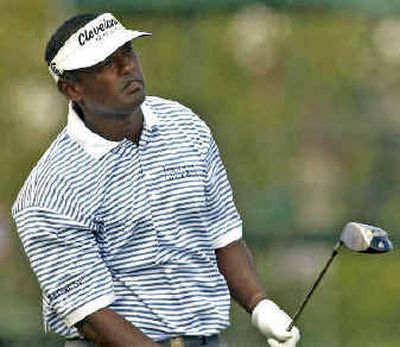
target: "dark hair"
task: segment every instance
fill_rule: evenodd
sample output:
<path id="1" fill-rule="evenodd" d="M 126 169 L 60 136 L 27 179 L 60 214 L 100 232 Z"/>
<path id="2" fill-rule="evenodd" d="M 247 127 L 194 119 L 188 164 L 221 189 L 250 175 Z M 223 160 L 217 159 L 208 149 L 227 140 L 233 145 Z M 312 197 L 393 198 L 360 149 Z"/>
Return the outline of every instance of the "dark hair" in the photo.
<path id="1" fill-rule="evenodd" d="M 87 13 L 74 16 L 64 22 L 53 34 L 47 43 L 45 51 L 45 60 L 48 66 L 49 65 L 68 38 L 82 27 L 99 16 L 99 13 Z M 75 75 L 70 71 L 65 71 L 62 77 L 65 78 L 69 77 L 73 77 Z"/>

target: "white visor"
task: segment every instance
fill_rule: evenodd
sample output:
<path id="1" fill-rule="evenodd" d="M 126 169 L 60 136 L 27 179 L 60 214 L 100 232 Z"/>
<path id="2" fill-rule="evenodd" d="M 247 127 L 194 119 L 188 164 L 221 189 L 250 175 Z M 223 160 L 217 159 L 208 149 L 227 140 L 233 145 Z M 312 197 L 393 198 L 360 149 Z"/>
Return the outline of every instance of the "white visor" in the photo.
<path id="1" fill-rule="evenodd" d="M 59 50 L 57 54 L 49 65 L 50 73 L 57 82 L 65 71 L 93 66 L 104 60 L 110 55 L 127 42 L 141 36 L 147 36 L 152 34 L 150 33 L 126 29 L 122 24 L 117 21 L 111 13 L 106 13 L 99 16 L 87 24 L 72 35 L 68 39 L 65 43 Z"/>

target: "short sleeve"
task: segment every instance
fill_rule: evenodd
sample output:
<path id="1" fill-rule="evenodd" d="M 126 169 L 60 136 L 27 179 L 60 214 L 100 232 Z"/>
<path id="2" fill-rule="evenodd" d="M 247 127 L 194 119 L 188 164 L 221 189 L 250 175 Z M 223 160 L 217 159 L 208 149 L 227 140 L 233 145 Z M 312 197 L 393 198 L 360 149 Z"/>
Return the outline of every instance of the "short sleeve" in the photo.
<path id="1" fill-rule="evenodd" d="M 221 248 L 241 238 L 242 236 L 242 222 L 234 203 L 232 191 L 225 169 L 221 160 L 217 146 L 213 138 L 211 136 L 209 148 L 206 155 L 207 179 L 205 192 L 206 200 L 206 213 L 209 230 L 211 230 L 211 237 L 214 249 Z"/>
<path id="2" fill-rule="evenodd" d="M 112 278 L 110 273 L 101 257 L 94 234 L 90 229 L 71 219 L 54 211 L 36 207 L 28 207 L 14 213 L 14 217 L 22 244 L 40 284 L 45 302 L 47 302 L 49 307 L 70 327 L 92 313 L 111 304 L 114 299 Z"/>

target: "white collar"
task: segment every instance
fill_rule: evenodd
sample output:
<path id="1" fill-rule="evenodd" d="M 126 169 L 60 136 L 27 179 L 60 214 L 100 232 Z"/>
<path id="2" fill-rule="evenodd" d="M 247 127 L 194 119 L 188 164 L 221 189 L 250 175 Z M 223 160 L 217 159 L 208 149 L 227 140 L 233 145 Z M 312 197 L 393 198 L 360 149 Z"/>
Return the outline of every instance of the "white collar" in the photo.
<path id="1" fill-rule="evenodd" d="M 74 110 L 70 101 L 69 106 L 68 117 L 66 129 L 68 135 L 80 145 L 85 151 L 96 159 L 100 159 L 101 157 L 120 144 L 124 140 L 116 141 L 110 141 L 90 130 L 84 123 Z M 154 126 L 158 124 L 158 120 L 156 116 L 144 101 L 140 107 L 143 113 L 144 121 L 144 128 L 149 129 L 153 128 Z"/>

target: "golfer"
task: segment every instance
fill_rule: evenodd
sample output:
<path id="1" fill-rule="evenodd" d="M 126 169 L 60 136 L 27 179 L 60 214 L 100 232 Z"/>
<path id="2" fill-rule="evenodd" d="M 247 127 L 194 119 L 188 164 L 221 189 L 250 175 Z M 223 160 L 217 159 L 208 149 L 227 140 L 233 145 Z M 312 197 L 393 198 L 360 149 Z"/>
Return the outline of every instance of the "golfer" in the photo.
<path id="1" fill-rule="evenodd" d="M 43 293 L 43 313 L 46 330 L 58 333 L 66 339 L 65 347 L 82 346 L 132 347 L 169 346 L 228 346 L 220 339 L 220 333 L 229 326 L 230 295 L 248 312 L 255 327 L 265 335 L 270 346 L 294 347 L 299 339 L 299 329 L 286 330 L 291 320 L 277 305 L 267 298 L 254 269 L 249 251 L 242 238 L 242 223 L 234 204 L 231 189 L 215 143 L 207 125 L 188 108 L 176 102 L 146 95 L 143 74 L 130 41 L 149 33 L 126 29 L 111 13 L 78 15 L 64 22 L 55 32 L 47 44 L 45 56 L 49 70 L 59 89 L 69 101 L 67 124 L 30 173 L 13 206 L 13 212 L 19 235 Z"/>

